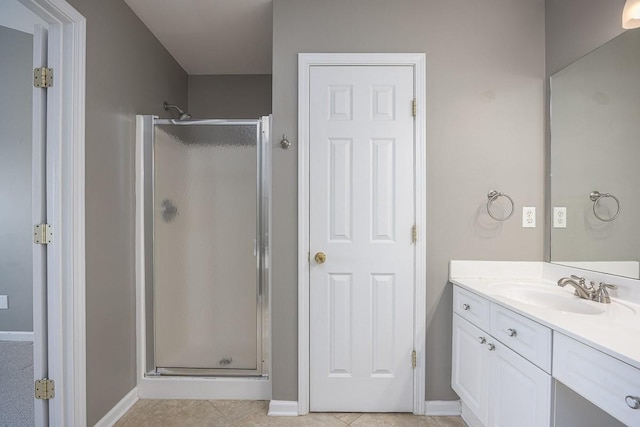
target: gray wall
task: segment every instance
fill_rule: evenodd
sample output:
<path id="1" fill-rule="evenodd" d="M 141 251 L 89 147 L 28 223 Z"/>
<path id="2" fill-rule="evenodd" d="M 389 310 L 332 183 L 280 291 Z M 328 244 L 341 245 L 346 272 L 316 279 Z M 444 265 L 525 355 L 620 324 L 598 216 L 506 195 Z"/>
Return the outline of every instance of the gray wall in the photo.
<path id="1" fill-rule="evenodd" d="M 625 31 L 621 26 L 621 18 L 625 0 L 545 0 L 546 68 L 547 77 L 551 75 Z"/>
<path id="2" fill-rule="evenodd" d="M 511 260 L 542 260 L 544 227 L 521 229 L 521 206 L 535 206 L 543 212 L 544 166 L 544 0 L 491 0 L 460 3 L 435 0 L 354 0 L 347 2 L 339 0 L 274 0 L 273 99 L 274 135 L 288 134 L 294 146 L 288 151 L 273 147 L 273 399 L 297 401 L 297 288 L 296 269 L 297 247 L 297 148 L 297 52 L 427 52 L 427 116 L 427 188 L 427 400 L 448 400 L 457 398 L 450 387 L 452 294 L 448 279 L 448 260 L 453 259 Z M 501 223 L 489 220 L 484 210 L 487 191 L 493 188 L 506 192 L 515 200 L 517 212 L 511 220 Z"/>
<path id="3" fill-rule="evenodd" d="M 561 383 L 554 381 L 555 391 L 555 403 L 554 410 L 555 426 L 562 427 L 622 427 L 625 425 L 620 422 L 573 391 Z"/>
<path id="4" fill-rule="evenodd" d="M 272 84 L 271 75 L 189 75 L 188 80 L 188 110 L 194 118 L 217 118 L 232 119 L 241 118 L 254 119 L 271 114 L 271 94 Z"/>
<path id="5" fill-rule="evenodd" d="M 0 199 L 1 203 L 0 214 L 0 295 L 8 295 L 8 310 L 0 310 L 0 331 L 33 331 L 32 234 L 31 198 L 32 168 L 32 93 L 33 35 L 0 26 L 0 95 Z"/>
<path id="6" fill-rule="evenodd" d="M 101 1 L 69 0 L 70 4 L 87 18 L 86 143 L 86 264 L 87 357 L 87 399 L 88 425 L 93 425 L 127 393 L 136 386 L 135 289 L 134 216 L 135 212 L 134 183 L 135 114 L 154 114 L 167 117 L 162 105 L 164 100 L 181 105 L 187 105 L 187 75 L 138 18 L 122 0 Z"/>

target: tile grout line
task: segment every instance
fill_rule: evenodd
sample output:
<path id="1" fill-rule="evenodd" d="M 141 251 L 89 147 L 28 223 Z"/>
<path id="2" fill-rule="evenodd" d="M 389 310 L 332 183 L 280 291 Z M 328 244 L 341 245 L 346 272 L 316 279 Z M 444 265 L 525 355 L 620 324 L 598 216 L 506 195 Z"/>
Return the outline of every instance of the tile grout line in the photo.
<path id="1" fill-rule="evenodd" d="M 207 400 L 207 401 L 216 412 L 220 414 L 220 416 L 226 420 L 230 419 L 230 416 L 225 413 L 214 404 L 214 401 L 210 400 Z"/>
<path id="2" fill-rule="evenodd" d="M 352 415 L 356 415 L 357 414 L 356 418 L 348 422 L 345 421 L 340 418 L 339 417 L 336 413 L 328 413 L 339 421 L 348 426 L 351 426 L 353 422 L 357 421 L 362 415 L 362 413 L 343 413 L 345 414 Z"/>

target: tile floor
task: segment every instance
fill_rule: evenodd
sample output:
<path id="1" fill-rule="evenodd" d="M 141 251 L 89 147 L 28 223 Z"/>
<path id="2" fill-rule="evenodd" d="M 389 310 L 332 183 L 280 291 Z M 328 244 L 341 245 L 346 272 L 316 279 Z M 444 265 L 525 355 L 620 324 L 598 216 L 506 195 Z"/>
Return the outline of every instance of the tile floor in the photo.
<path id="1" fill-rule="evenodd" d="M 114 426 L 119 427 L 142 427 L 151 426 L 155 427 L 192 426 L 307 426 L 353 426 L 442 427 L 465 427 L 466 425 L 460 417 L 429 417 L 404 414 L 315 413 L 300 417 L 267 417 L 268 401 L 241 401 L 227 400 L 217 401 L 195 400 L 140 400 Z"/>

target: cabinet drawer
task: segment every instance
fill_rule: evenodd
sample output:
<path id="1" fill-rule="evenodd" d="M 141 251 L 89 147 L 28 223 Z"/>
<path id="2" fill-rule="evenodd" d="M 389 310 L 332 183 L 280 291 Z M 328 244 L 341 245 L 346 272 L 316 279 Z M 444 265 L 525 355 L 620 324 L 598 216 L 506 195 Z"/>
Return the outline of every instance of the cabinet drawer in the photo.
<path id="1" fill-rule="evenodd" d="M 485 330 L 488 330 L 489 324 L 490 302 L 483 298 L 458 286 L 454 286 L 454 293 L 453 297 L 454 307 L 454 312 L 479 327 Z"/>
<path id="2" fill-rule="evenodd" d="M 550 329 L 497 304 L 491 304 L 491 318 L 490 332 L 495 338 L 546 372 L 551 374 L 551 353 L 552 335 Z"/>
<path id="3" fill-rule="evenodd" d="M 631 426 L 640 426 L 640 409 L 632 409 L 627 402 L 633 404 L 632 398 L 640 399 L 640 370 L 593 348 L 558 333 L 554 333 L 553 376 L 558 380 L 602 409 L 625 424 Z"/>

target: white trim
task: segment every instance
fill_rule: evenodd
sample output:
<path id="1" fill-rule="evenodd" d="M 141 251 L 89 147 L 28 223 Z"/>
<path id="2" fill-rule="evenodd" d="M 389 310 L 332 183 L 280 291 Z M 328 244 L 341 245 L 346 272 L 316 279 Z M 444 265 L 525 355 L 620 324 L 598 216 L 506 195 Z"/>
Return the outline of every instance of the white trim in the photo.
<path id="1" fill-rule="evenodd" d="M 309 395 L 310 383 L 309 379 L 310 367 L 309 363 L 310 357 L 310 343 L 309 330 L 310 326 L 309 311 L 309 249 L 310 245 L 309 238 L 309 150 L 307 137 L 309 122 L 309 109 L 305 106 L 309 105 L 309 92 L 311 59 L 299 53 L 298 62 L 298 208 L 298 337 L 298 409 L 301 416 L 309 413 Z"/>
<path id="2" fill-rule="evenodd" d="M 425 416 L 461 416 L 461 404 L 460 399 L 456 401 L 425 401 Z"/>
<path id="3" fill-rule="evenodd" d="M 146 326 L 144 293 L 145 273 L 144 259 L 145 255 L 144 244 L 144 220 L 143 216 L 144 208 L 144 151 L 143 116 L 137 114 L 136 119 L 135 172 L 135 256 L 136 300 L 136 348 L 137 364 L 136 375 L 138 387 L 145 376 L 144 368 L 146 363 L 146 335 L 145 330 Z"/>
<path id="4" fill-rule="evenodd" d="M 124 416 L 129 409 L 139 400 L 137 388 L 134 388 L 128 393 L 101 419 L 93 427 L 111 427 Z"/>
<path id="5" fill-rule="evenodd" d="M 484 427 L 483 423 L 480 420 L 468 407 L 468 406 L 463 403 L 465 402 L 461 402 L 461 417 L 466 424 L 471 427 Z"/>
<path id="6" fill-rule="evenodd" d="M 289 401 L 271 400 L 269 404 L 268 416 L 279 416 L 283 417 L 288 416 L 299 416 L 298 401 Z"/>
<path id="7" fill-rule="evenodd" d="M 417 355 L 417 365 L 414 371 L 414 414 L 421 415 L 425 413 L 426 361 L 426 327 L 427 323 L 426 308 L 426 281 L 427 235 L 426 230 L 427 226 L 426 211 L 427 198 L 426 151 L 426 54 L 419 54 L 415 59 L 415 94 L 417 111 L 415 121 L 415 180 L 414 184 L 415 192 L 415 217 L 417 228 L 417 240 L 415 246 L 415 274 L 414 325 L 414 344 Z"/>
<path id="8" fill-rule="evenodd" d="M 414 372 L 414 414 L 423 415 L 425 408 L 426 292 L 426 155 L 425 145 L 426 125 L 426 54 L 414 53 L 387 54 L 377 53 L 372 54 L 334 53 L 327 54 L 301 53 L 298 56 L 298 394 L 299 414 L 303 415 L 309 413 L 309 266 L 308 259 L 309 237 L 309 167 L 309 143 L 308 139 L 309 119 L 309 75 L 310 67 L 316 65 L 406 65 L 414 67 L 415 96 L 417 104 L 417 116 L 415 120 L 415 214 L 417 229 L 417 241 L 415 248 L 414 346 L 417 353 L 417 366 Z"/>
<path id="9" fill-rule="evenodd" d="M 33 373 L 34 379 L 48 377 L 47 320 L 47 246 L 32 244 L 33 264 Z M 39 224 L 46 223 L 46 142 L 46 91 L 34 87 L 32 92 L 33 96 L 32 147 L 32 224 Z M 47 63 L 47 46 L 48 30 L 43 26 L 38 25 L 34 27 L 33 67 L 44 67 Z M 43 425 L 48 418 L 48 402 L 34 398 L 34 417 L 35 425 Z"/>
<path id="10" fill-rule="evenodd" d="M 18 0 L 48 23 L 48 66 L 54 69 L 55 78 L 54 85 L 47 90 L 47 146 L 46 150 L 47 188 L 47 223 L 53 225 L 55 241 L 47 247 L 48 315 L 48 377 L 56 381 L 56 399 L 49 401 L 49 421 L 52 426 L 86 426 L 86 345 L 85 296 L 85 127 L 85 65 L 86 19 L 64 0 Z"/>
<path id="11" fill-rule="evenodd" d="M 34 342 L 34 332 L 24 332 L 4 331 L 0 331 L 0 341 L 23 342 Z"/>

